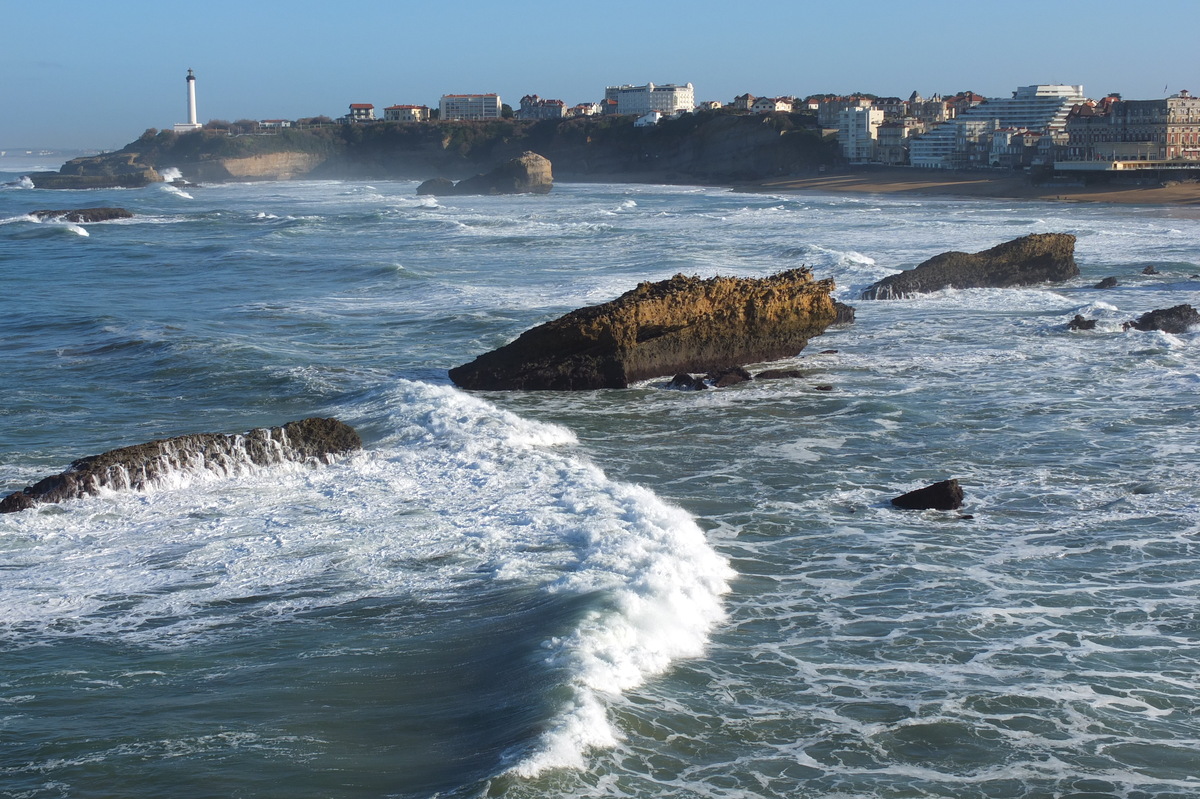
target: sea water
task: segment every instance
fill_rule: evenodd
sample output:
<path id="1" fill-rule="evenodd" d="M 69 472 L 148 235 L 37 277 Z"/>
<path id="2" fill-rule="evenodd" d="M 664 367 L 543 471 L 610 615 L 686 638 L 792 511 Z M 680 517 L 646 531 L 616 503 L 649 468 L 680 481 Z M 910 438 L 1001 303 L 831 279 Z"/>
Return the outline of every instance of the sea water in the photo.
<path id="1" fill-rule="evenodd" d="M 0 797 L 688 797 L 1181 799 L 1200 795 L 1200 434 L 1196 335 L 1124 330 L 1123 323 L 1153 309 L 1200 301 L 1200 223 L 1194 210 L 982 200 L 738 193 L 716 188 L 559 184 L 549 196 L 418 198 L 414 182 L 295 182 L 51 192 L 30 188 L 15 171 L 1 177 L 0 251 L 0 493 L 15 491 L 85 455 L 170 435 L 248 430 L 314 415 L 335 415 L 360 430 L 366 449 L 321 468 L 291 464 L 233 475 L 177 474 L 146 492 L 116 492 L 0 517 Z M 669 391 L 662 380 L 591 393 L 465 393 L 445 373 L 536 324 L 672 274 L 762 276 L 803 265 L 836 282 L 836 296 L 858 308 L 854 325 L 829 331 L 784 365 L 802 376 L 701 392 Z M 1057 286 L 949 291 L 904 300 L 857 301 L 867 284 L 946 250 L 976 251 L 1036 231 L 1074 233 L 1082 277 Z M 897 511 L 891 496 L 952 476 L 967 494 L 961 512 Z M 96 225 L 36 220 L 29 211 L 99 205 L 127 207 L 135 217 Z M 1068 329 L 1076 313 L 1098 321 L 1090 332 Z"/>

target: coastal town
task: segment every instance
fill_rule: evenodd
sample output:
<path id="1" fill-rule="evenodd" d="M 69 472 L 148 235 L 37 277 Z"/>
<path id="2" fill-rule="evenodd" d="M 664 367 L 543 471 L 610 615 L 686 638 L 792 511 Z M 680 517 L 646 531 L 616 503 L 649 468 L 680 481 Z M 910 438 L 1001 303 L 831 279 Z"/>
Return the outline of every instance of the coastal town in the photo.
<path id="1" fill-rule="evenodd" d="M 915 91 L 906 99 L 869 94 L 760 97 L 747 92 L 726 101 L 696 101 L 693 83 L 606 86 L 602 100 L 569 105 L 560 99 L 546 99 L 530 92 L 511 107 L 496 93 L 442 95 L 436 108 L 418 104 L 394 104 L 378 109 L 373 103 L 353 102 L 341 118 L 317 117 L 301 120 L 269 119 L 200 125 L 195 118 L 194 77 L 189 69 L 190 121 L 173 126 L 177 133 L 207 127 L 239 133 L 268 133 L 295 125 L 417 123 L 438 121 L 539 120 L 612 115 L 632 116 L 636 127 L 649 127 L 679 116 L 703 111 L 747 115 L 801 115 L 826 138 L 835 140 L 846 163 L 933 169 L 963 169 L 984 168 L 1018 170 L 1045 168 L 1069 172 L 1109 172 L 1135 170 L 1191 170 L 1200 166 L 1200 99 L 1184 89 L 1158 99 L 1126 99 L 1117 93 L 1091 99 L 1080 84 L 1040 84 L 1016 87 L 1009 97 L 985 97 L 970 91 L 926 97 Z"/>

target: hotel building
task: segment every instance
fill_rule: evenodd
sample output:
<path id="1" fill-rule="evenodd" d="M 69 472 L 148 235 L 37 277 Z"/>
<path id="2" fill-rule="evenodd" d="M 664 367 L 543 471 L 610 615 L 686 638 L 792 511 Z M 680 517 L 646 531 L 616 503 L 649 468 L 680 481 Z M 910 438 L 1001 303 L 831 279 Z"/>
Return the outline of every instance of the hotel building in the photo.
<path id="1" fill-rule="evenodd" d="M 689 83 L 683 85 L 651 83 L 643 86 L 625 85 L 605 88 L 605 100 L 616 102 L 616 113 L 642 116 L 653 111 L 657 111 L 668 115 L 683 111 L 691 111 L 695 105 L 693 84 Z"/>

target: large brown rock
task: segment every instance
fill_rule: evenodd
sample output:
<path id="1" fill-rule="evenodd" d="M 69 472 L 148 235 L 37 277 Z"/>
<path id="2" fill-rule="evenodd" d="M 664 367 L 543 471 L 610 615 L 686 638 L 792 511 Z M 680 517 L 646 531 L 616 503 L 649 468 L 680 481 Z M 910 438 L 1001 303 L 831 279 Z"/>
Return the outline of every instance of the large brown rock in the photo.
<path id="1" fill-rule="evenodd" d="M 143 489 L 154 484 L 170 473 L 206 471 L 234 475 L 251 466 L 264 466 L 286 462 L 327 461 L 334 455 L 362 449 L 361 439 L 352 427 L 332 418 L 310 418 L 273 428 L 261 428 L 234 435 L 211 433 L 186 435 L 113 450 L 74 461 L 64 472 L 44 479 L 0 500 L 0 513 L 15 512 L 46 503 L 54 503 L 96 494 L 102 490 Z"/>
<path id="2" fill-rule="evenodd" d="M 1010 287 L 1064 281 L 1080 274 L 1074 259 L 1075 235 L 1049 233 L 1030 235 L 1001 244 L 980 253 L 947 252 L 933 257 L 913 269 L 882 279 L 865 290 L 861 299 L 888 299 L 952 288 Z"/>
<path id="3" fill-rule="evenodd" d="M 526 150 L 521 156 L 510 160 L 490 171 L 452 184 L 446 179 L 433 179 L 420 184 L 417 194 L 442 195 L 482 195 L 536 193 L 549 193 L 553 187 L 552 163 L 542 156 Z"/>
<path id="4" fill-rule="evenodd" d="M 810 338 L 820 334 L 837 318 L 831 280 L 815 281 L 808 269 L 796 269 L 762 279 L 723 277 L 704 279 L 681 275 L 656 283 L 643 283 L 609 303 L 580 309 L 529 330 L 507 345 L 449 371 L 451 379 L 460 387 L 471 389 L 576 390 L 625 387 L 636 381 L 681 373 L 717 371 L 737 365 L 794 356 L 802 350 Z"/>

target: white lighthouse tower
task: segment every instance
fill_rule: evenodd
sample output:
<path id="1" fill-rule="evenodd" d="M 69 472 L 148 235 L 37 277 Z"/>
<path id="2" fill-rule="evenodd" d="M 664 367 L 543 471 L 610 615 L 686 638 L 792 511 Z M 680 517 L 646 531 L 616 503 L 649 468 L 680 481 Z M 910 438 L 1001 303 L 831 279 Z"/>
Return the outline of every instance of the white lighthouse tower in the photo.
<path id="1" fill-rule="evenodd" d="M 178 133 L 183 133 L 191 131 L 198 130 L 202 127 L 197 120 L 196 98 L 195 91 L 195 78 L 193 70 L 189 68 L 186 80 L 187 86 L 188 118 L 188 122 L 184 123 L 176 123 L 173 130 Z"/>

